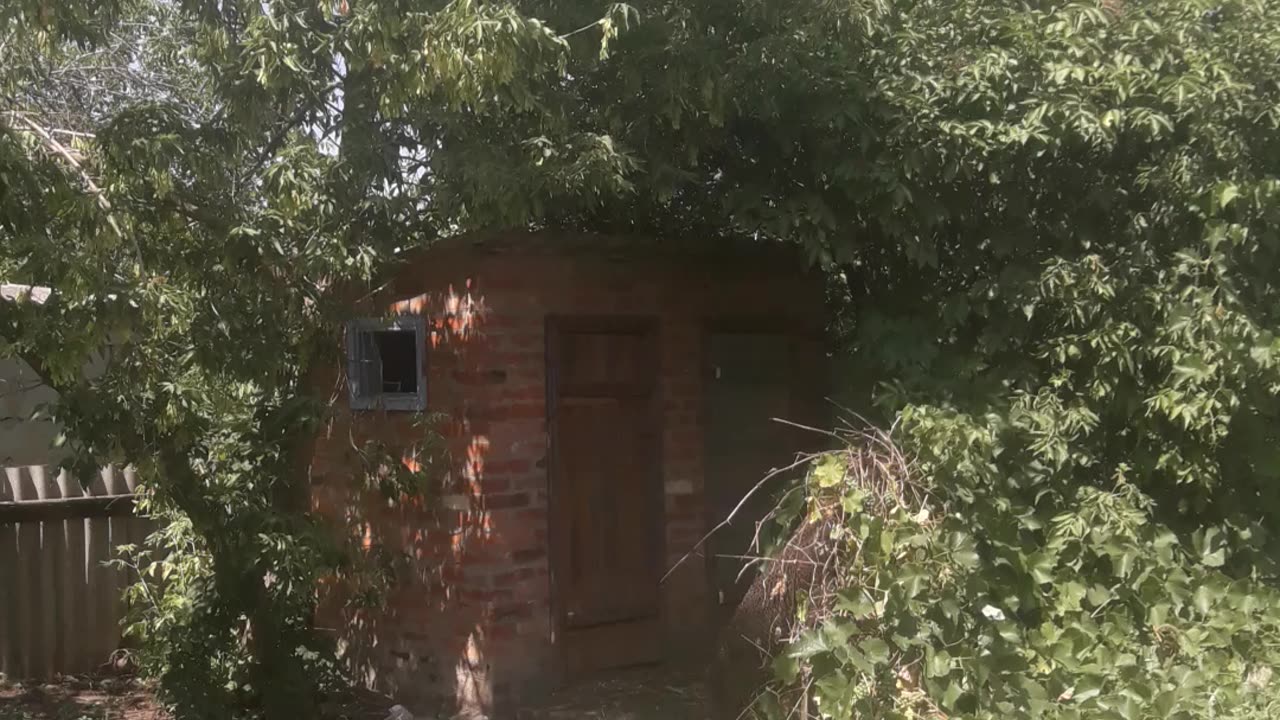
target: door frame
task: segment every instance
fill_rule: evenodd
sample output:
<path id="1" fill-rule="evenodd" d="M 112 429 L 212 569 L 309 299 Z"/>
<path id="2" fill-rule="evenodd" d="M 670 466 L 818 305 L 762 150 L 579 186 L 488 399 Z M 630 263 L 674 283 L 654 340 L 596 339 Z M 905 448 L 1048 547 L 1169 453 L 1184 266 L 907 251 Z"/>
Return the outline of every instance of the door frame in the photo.
<path id="1" fill-rule="evenodd" d="M 551 628 L 562 673 L 567 669 L 569 644 L 566 634 L 586 632 L 594 628 L 568 628 L 563 620 L 560 578 L 564 576 L 569 547 L 564 528 L 568 527 L 565 507 L 559 495 L 556 476 L 559 448 L 556 418 L 559 407 L 561 339 L 565 333 L 586 332 L 637 334 L 648 338 L 647 363 L 652 370 L 646 377 L 649 382 L 646 419 L 653 434 L 653 518 L 649 541 L 654 542 L 655 578 L 659 581 L 656 620 L 665 626 L 665 605 L 662 600 L 660 580 L 666 555 L 665 518 L 665 442 L 662 418 L 663 397 L 661 335 L 659 317 L 651 315 L 580 315 L 548 314 L 545 319 L 545 369 L 547 521 L 547 547 Z"/>

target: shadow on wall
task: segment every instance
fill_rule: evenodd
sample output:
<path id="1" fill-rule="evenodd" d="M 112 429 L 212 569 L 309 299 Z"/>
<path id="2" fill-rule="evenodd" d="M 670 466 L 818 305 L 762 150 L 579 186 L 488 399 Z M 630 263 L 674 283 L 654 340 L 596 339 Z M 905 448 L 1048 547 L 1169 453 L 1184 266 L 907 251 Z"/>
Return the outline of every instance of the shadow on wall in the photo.
<path id="1" fill-rule="evenodd" d="M 335 633 L 343 660 L 365 686 L 417 704 L 413 711 L 487 712 L 508 693 L 521 691 L 509 682 L 547 665 L 542 657 L 550 638 L 546 541 L 545 455 L 542 338 L 484 332 L 490 308 L 467 285 L 394 303 L 392 312 L 426 316 L 429 330 L 426 376 L 431 415 L 377 411 L 351 413 L 347 408 L 344 376 L 339 372 L 334 384 L 336 414 L 319 440 L 312 467 L 314 508 L 354 542 L 363 561 L 323 587 L 319 624 Z M 385 582 L 389 592 L 376 591 Z"/>

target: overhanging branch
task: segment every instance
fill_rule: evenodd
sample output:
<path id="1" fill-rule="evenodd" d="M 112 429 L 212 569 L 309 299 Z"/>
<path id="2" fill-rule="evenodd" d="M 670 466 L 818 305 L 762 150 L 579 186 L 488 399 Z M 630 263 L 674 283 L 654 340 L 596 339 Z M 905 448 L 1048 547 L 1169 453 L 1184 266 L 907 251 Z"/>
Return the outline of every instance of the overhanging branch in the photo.
<path id="1" fill-rule="evenodd" d="M 119 238 L 123 238 L 124 234 L 118 224 L 112 212 L 112 206 L 105 194 L 83 167 L 74 153 L 54 137 L 52 133 L 23 113 L 10 111 L 3 114 L 22 124 L 27 130 L 38 138 L 47 150 L 64 161 L 74 172 L 105 214 L 108 223 Z"/>

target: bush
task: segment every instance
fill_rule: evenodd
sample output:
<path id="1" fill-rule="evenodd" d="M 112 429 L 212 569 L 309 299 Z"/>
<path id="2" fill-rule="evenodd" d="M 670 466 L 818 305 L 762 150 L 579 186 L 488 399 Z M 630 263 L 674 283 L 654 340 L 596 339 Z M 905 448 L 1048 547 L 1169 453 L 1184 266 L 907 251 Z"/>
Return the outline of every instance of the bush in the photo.
<path id="1" fill-rule="evenodd" d="M 440 469 L 449 465 L 442 438 L 434 429 L 443 419 L 435 413 L 418 416 L 413 441 L 404 444 L 370 441 L 357 445 L 359 461 L 343 489 L 351 503 L 335 516 L 291 512 L 266 502 L 251 486 L 253 464 L 231 465 L 220 477 L 227 483 L 220 488 L 230 531 L 210 536 L 197 532 L 189 516 L 146 487 L 138 507 L 159 526 L 141 547 L 128 547 L 123 563 L 135 571 L 138 580 L 125 591 L 130 610 L 124 631 L 134 641 L 140 670 L 159 681 L 160 699 L 180 718 L 219 720 L 270 716 L 319 717 L 324 708 L 321 700 L 344 699 L 353 686 L 351 668 L 343 666 L 334 646 L 338 635 L 316 626 L 317 597 L 346 611 L 379 606 L 394 583 L 403 578 L 409 559 L 402 548 L 367 542 L 363 533 L 375 520 L 362 510 L 372 501 L 390 507 L 406 499 L 424 503 L 439 493 Z M 413 470 L 403 460 L 408 447 L 417 450 Z M 239 445 L 223 448 L 223 459 L 237 457 Z M 239 562 L 228 567 L 228 555 Z"/>
<path id="2" fill-rule="evenodd" d="M 1280 709 L 1271 677 L 1280 657 L 1280 593 L 1229 565 L 1221 533 L 1210 528 L 1181 535 L 1155 517 L 1155 501 L 1120 474 L 1087 486 L 1052 482 L 1021 485 L 1000 452 L 1002 436 L 1020 434 L 1019 428 L 995 428 L 942 408 L 914 407 L 904 412 L 894 437 L 914 458 L 909 463 L 886 434 L 845 429 L 837 433 L 845 446 L 815 458 L 804 485 L 803 502 L 781 505 L 773 519 L 786 526 L 802 525 L 791 537 L 820 538 L 821 549 L 808 551 L 823 569 L 823 580 L 796 606 L 791 641 L 774 663 L 778 689 L 805 687 L 815 717 L 916 718 L 1269 718 Z M 764 717 L 783 717 L 798 705 L 780 703 L 786 691 L 763 694 L 755 710 Z"/>

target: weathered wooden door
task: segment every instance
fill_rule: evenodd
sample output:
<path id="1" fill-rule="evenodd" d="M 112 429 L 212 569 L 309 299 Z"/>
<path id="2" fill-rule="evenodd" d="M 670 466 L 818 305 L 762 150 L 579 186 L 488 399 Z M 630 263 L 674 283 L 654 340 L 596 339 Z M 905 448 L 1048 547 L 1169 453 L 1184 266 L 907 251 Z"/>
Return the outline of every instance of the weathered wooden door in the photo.
<path id="1" fill-rule="evenodd" d="M 661 552 L 661 478 L 654 398 L 657 362 L 653 322 L 640 319 L 609 318 L 584 320 L 552 319 L 548 326 L 549 419 L 551 447 L 550 508 L 554 605 L 569 674 L 660 659 L 658 590 Z"/>
<path id="2" fill-rule="evenodd" d="M 708 333 L 705 343 L 704 402 L 704 439 L 709 523 L 713 527 L 730 520 L 711 535 L 707 544 L 710 579 L 721 620 L 734 610 L 754 575 L 741 572 L 751 549 L 757 523 L 772 507 L 780 490 L 802 470 L 781 474 L 757 487 L 772 470 L 793 463 L 797 453 L 823 443 L 823 436 L 778 422 L 774 418 L 822 426 L 822 396 L 825 384 L 820 345 L 812 338 L 788 332 L 728 331 Z"/>

